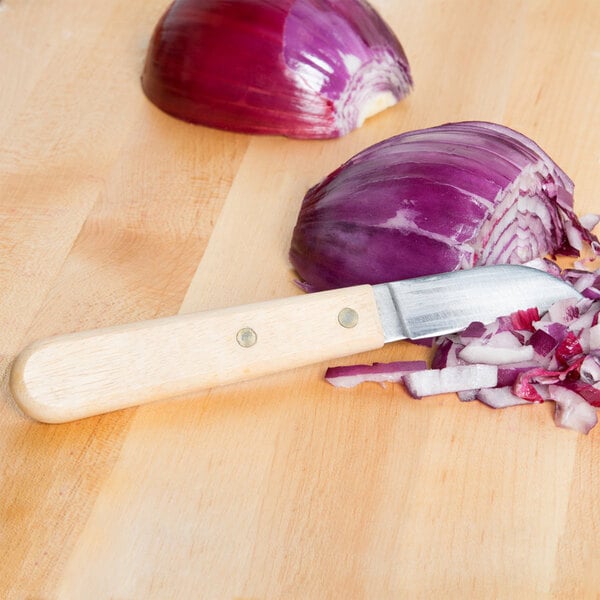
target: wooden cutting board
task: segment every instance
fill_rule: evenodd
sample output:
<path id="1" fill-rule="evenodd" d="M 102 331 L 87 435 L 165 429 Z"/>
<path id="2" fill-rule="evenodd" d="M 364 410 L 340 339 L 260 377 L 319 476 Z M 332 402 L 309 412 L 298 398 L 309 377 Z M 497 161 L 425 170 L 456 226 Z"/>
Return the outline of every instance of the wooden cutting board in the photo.
<path id="1" fill-rule="evenodd" d="M 586 436 L 554 427 L 551 404 L 494 411 L 476 403 L 461 404 L 453 394 L 413 401 L 397 386 L 367 385 L 343 392 L 323 383 L 324 364 L 180 399 L 62 425 L 43 425 L 27 420 L 16 409 L 6 389 L 6 375 L 14 355 L 29 341 L 47 335 L 299 293 L 286 255 L 292 229 L 304 191 L 360 149 L 393 134 L 450 121 L 478 118 L 505 123 L 534 138 L 575 180 L 578 212 L 600 211 L 600 4 L 595 0 L 492 0 L 485 2 L 426 0 L 372 0 L 402 40 L 417 82 L 411 97 L 341 140 L 312 142 L 232 134 L 180 123 L 156 110 L 141 94 L 139 79 L 149 35 L 169 0 L 82 2 L 75 0 L 0 0 L 0 372 L 3 382 L 0 410 L 1 497 L 0 502 L 0 597 L 9 599 L 292 598 L 588 598 L 600 590 L 599 427 Z M 351 360 L 379 361 L 426 357 L 429 350 L 402 342 Z"/>

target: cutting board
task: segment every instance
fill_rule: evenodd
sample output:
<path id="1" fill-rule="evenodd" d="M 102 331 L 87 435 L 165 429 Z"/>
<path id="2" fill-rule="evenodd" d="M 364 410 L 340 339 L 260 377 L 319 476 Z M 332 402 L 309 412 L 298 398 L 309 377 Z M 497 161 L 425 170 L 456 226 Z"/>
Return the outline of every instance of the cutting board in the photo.
<path id="1" fill-rule="evenodd" d="M 6 375 L 16 353 L 30 341 L 48 335 L 300 293 L 287 257 L 291 233 L 304 191 L 357 151 L 393 134 L 450 121 L 476 118 L 504 123 L 534 138 L 575 180 L 577 211 L 600 211 L 600 4 L 595 0 L 489 0 L 372 0 L 404 44 L 415 78 L 414 94 L 346 137 L 329 141 L 303 141 L 228 133 L 182 123 L 156 110 L 142 95 L 139 80 L 148 39 L 168 0 L 81 2 L 77 0 L 0 0 L 0 373 L 3 383 L 0 401 L 0 594 L 1 598 L 239 599 L 408 598 L 585 598 L 600 590 L 599 427 L 586 436 L 554 427 L 551 404 L 496 411 L 446 395 L 413 401 L 396 385 L 337 390 L 323 381 L 324 364 L 62 425 L 40 425 L 20 415 L 7 392 Z M 402 342 L 337 363 L 427 358 L 430 349 Z"/>

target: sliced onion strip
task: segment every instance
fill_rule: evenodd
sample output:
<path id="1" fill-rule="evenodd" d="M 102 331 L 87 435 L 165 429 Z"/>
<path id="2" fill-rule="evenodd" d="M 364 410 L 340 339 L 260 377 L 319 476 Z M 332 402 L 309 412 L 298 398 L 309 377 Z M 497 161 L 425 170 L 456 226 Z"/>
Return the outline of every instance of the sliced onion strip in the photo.
<path id="1" fill-rule="evenodd" d="M 414 372 L 404 376 L 404 382 L 409 393 L 416 398 L 432 395 L 476 389 L 496 386 L 498 369 L 494 365 L 476 364 L 464 365 Z"/>
<path id="2" fill-rule="evenodd" d="M 399 361 L 390 363 L 374 363 L 371 365 L 356 365 L 331 367 L 327 369 L 325 376 L 326 381 L 337 387 L 353 387 L 359 383 L 368 382 L 376 382 L 382 384 L 389 382 L 401 382 L 404 375 L 414 371 L 423 370 L 427 368 L 427 363 L 424 361 Z"/>

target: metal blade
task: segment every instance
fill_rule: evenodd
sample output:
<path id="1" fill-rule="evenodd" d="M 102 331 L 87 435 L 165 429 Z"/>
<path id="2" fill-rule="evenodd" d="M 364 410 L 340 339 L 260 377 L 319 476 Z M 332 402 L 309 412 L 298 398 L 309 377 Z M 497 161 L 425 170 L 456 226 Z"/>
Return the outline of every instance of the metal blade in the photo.
<path id="1" fill-rule="evenodd" d="M 432 337 L 460 331 L 474 321 L 490 323 L 500 316 L 507 315 L 515 311 L 536 307 L 541 311 L 547 310 L 552 304 L 561 299 L 582 297 L 572 286 L 540 270 L 519 265 L 495 265 L 376 285 L 373 288 L 384 332 L 386 342 L 409 338 L 414 339 Z"/>

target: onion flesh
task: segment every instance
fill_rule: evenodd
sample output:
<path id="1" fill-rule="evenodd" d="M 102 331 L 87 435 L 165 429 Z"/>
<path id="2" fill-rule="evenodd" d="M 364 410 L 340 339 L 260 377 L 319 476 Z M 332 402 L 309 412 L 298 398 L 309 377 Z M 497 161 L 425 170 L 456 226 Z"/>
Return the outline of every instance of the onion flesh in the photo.
<path id="1" fill-rule="evenodd" d="M 425 370 L 428 364 L 424 361 L 397 361 L 389 363 L 374 363 L 371 365 L 361 365 L 339 366 L 328 368 L 325 374 L 325 379 L 331 384 L 336 387 L 353 387 L 359 383 L 368 382 L 376 382 L 382 384 L 389 382 L 401 382 L 404 375 L 414 371 Z"/>
<path id="2" fill-rule="evenodd" d="M 577 431 L 586 434 L 597 424 L 597 417 L 596 410 L 577 393 L 567 388 L 555 385 L 550 385 L 548 389 L 550 399 L 554 400 L 555 404 L 555 421 L 557 426 Z"/>
<path id="3" fill-rule="evenodd" d="M 478 121 L 445 124 L 392 137 L 360 152 L 307 192 L 299 212 L 290 247 L 290 260 L 300 277 L 302 288 L 311 291 L 368 283 L 373 284 L 491 264 L 524 263 L 550 255 L 578 256 L 584 243 L 594 243 L 598 239 L 580 223 L 573 209 L 573 183 L 563 170 L 534 142 L 520 133 L 501 125 Z"/>
<path id="4" fill-rule="evenodd" d="M 505 408 L 518 405 L 529 404 L 529 401 L 514 395 L 509 386 L 505 386 L 501 387 L 482 389 L 474 392 L 474 397 L 492 408 Z"/>
<path id="5" fill-rule="evenodd" d="M 433 369 L 409 373 L 403 377 L 406 388 L 413 397 L 418 398 L 425 396 L 490 387 L 495 387 L 497 383 L 497 366 L 481 364 L 471 364 L 469 365 L 459 365 L 442 369 Z"/>
<path id="6" fill-rule="evenodd" d="M 412 81 L 408 60 L 398 39 L 378 13 L 365 0 L 179 0 L 175 0 L 157 24 L 151 40 L 142 77 L 142 86 L 148 98 L 163 111 L 185 121 L 237 132 L 280 135 L 299 138 L 326 138 L 339 137 L 360 126 L 366 118 L 394 104 L 410 92 Z"/>

